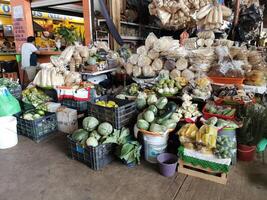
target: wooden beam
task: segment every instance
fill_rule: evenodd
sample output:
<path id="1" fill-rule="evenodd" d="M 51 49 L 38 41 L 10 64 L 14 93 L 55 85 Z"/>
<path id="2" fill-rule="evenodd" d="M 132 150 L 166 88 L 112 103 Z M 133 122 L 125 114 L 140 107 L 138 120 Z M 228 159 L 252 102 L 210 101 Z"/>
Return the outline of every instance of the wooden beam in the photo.
<path id="1" fill-rule="evenodd" d="M 85 45 L 89 45 L 91 43 L 92 39 L 92 30 L 91 13 L 91 4 L 90 0 L 84 0 L 82 1 L 83 3 L 83 13 L 84 21 L 85 37 Z"/>
<path id="2" fill-rule="evenodd" d="M 120 1 L 118 0 L 109 0 L 109 7 L 110 15 L 112 19 L 115 26 L 119 33 L 121 33 L 121 22 L 120 24 L 121 19 L 120 10 L 121 12 L 120 6 L 121 8 Z M 119 45 L 114 38 L 113 38 L 110 33 L 110 43 L 111 49 L 116 50 L 120 47 Z"/>

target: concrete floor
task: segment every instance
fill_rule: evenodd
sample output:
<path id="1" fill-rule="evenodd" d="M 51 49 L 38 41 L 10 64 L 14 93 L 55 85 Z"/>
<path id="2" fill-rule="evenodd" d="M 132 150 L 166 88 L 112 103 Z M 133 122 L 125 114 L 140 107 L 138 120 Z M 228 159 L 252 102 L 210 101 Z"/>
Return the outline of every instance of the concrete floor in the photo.
<path id="1" fill-rule="evenodd" d="M 66 155 L 67 149 L 66 139 L 64 134 L 59 134 L 54 138 L 38 144 L 24 137 L 19 137 L 19 143 L 16 147 L 6 150 L 0 150 L 0 200 L 106 200 L 167 200 L 253 200 L 267 200 L 267 164 L 263 164 L 259 161 L 251 163 L 243 163 L 239 162 L 231 171 L 228 182 L 226 186 L 195 178 L 179 174 L 171 178 L 166 178 L 158 174 L 156 167 L 150 165 L 143 161 L 141 165 L 134 168 L 130 169 L 118 162 L 113 162 L 102 170 L 97 172 L 90 169 L 77 161 L 69 159 Z"/>

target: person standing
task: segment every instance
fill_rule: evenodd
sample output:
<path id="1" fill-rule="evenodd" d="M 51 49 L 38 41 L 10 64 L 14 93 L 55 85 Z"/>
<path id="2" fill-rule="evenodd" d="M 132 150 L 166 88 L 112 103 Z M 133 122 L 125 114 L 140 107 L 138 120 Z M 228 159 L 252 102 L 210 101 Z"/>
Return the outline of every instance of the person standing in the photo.
<path id="1" fill-rule="evenodd" d="M 27 38 L 27 42 L 22 45 L 21 49 L 22 63 L 21 61 L 22 68 L 24 71 L 24 75 L 26 71 L 28 79 L 30 82 L 34 80 L 36 74 L 37 66 L 37 55 L 35 55 L 40 53 L 34 44 L 35 40 L 35 37 L 31 36 Z"/>

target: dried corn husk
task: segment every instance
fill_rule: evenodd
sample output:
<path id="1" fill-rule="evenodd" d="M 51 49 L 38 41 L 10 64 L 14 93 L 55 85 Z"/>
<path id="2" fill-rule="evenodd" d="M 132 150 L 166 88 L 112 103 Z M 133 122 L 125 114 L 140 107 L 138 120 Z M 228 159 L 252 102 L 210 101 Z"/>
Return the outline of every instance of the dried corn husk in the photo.
<path id="1" fill-rule="evenodd" d="M 127 63 L 124 68 L 125 68 L 127 74 L 130 76 L 133 74 L 133 65 L 131 63 Z"/>
<path id="2" fill-rule="evenodd" d="M 139 67 L 135 65 L 136 66 L 133 66 L 132 70 L 133 68 L 133 75 L 134 77 L 138 77 L 142 75 L 142 69 Z"/>
<path id="3" fill-rule="evenodd" d="M 188 60 L 182 57 L 183 58 L 178 59 L 176 63 L 176 69 L 181 70 L 181 71 L 186 69 L 188 66 Z"/>
<path id="4" fill-rule="evenodd" d="M 185 79 L 189 81 L 193 79 L 194 79 L 195 75 L 191 70 L 187 69 L 186 68 L 183 72 L 182 70 L 181 76 L 185 78 Z"/>
<path id="5" fill-rule="evenodd" d="M 148 56 L 144 55 L 140 55 L 138 61 L 138 66 L 140 67 L 149 66 L 151 64 L 151 60 Z"/>
<path id="6" fill-rule="evenodd" d="M 159 57 L 159 53 L 152 49 L 149 51 L 147 56 L 152 60 L 154 60 Z"/>
<path id="7" fill-rule="evenodd" d="M 143 76 L 148 77 L 154 77 L 156 73 L 155 72 L 151 66 L 144 66 L 142 69 Z"/>
<path id="8" fill-rule="evenodd" d="M 128 60 L 128 63 L 129 61 L 132 65 L 136 65 L 138 63 L 139 55 L 137 54 L 132 54 Z"/>
<path id="9" fill-rule="evenodd" d="M 152 67 L 154 71 L 160 71 L 163 67 L 163 61 L 160 59 L 158 58 L 154 60 L 152 64 Z"/>
<path id="10" fill-rule="evenodd" d="M 175 78 L 180 77 L 181 76 L 181 72 L 177 69 L 175 69 L 171 71 L 170 76 L 171 78 L 175 80 Z"/>
<path id="11" fill-rule="evenodd" d="M 137 54 L 140 55 L 147 55 L 148 48 L 147 50 L 146 46 L 139 46 L 141 47 L 137 48 Z"/>
<path id="12" fill-rule="evenodd" d="M 153 48 L 154 44 L 154 43 L 158 41 L 158 39 L 154 33 L 150 33 L 146 39 L 145 42 L 146 49 L 150 49 Z"/>

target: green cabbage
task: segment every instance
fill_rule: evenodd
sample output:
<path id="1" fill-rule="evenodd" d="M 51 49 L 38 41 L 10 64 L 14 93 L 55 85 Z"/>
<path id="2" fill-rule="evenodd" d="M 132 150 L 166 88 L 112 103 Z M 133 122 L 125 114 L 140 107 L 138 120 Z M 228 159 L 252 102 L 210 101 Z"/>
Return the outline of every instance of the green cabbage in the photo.
<path id="1" fill-rule="evenodd" d="M 98 146 L 98 142 L 96 138 L 92 137 L 89 137 L 86 141 L 87 146 L 90 146 L 94 147 Z"/>
<path id="2" fill-rule="evenodd" d="M 113 132 L 113 128 L 111 124 L 107 122 L 103 122 L 105 123 L 101 123 L 98 127 L 98 130 L 97 130 L 99 134 L 103 136 L 107 136 L 111 134 Z"/>
<path id="3" fill-rule="evenodd" d="M 151 94 L 153 95 L 149 95 L 147 99 L 147 104 L 150 105 L 155 104 L 157 102 L 157 98 L 155 94 Z"/>
<path id="4" fill-rule="evenodd" d="M 90 137 L 93 137 L 97 139 L 98 141 L 101 137 L 97 131 L 95 130 L 90 133 Z"/>
<path id="5" fill-rule="evenodd" d="M 99 124 L 99 121 L 94 117 L 89 116 L 89 117 L 84 118 L 83 123 L 83 128 L 88 131 L 90 132 L 96 129 Z"/>
<path id="6" fill-rule="evenodd" d="M 162 125 L 168 128 L 169 129 L 175 129 L 177 125 L 177 122 L 172 119 L 168 119 L 168 120 L 163 121 Z"/>
<path id="7" fill-rule="evenodd" d="M 157 115 L 158 110 L 156 106 L 154 105 L 150 105 L 148 108 L 148 110 L 152 111 L 154 114 L 155 115 Z"/>
<path id="8" fill-rule="evenodd" d="M 167 127 L 165 127 L 165 126 L 154 123 L 152 124 L 151 125 L 149 130 L 152 132 L 161 133 L 165 133 L 167 131 Z"/>
<path id="9" fill-rule="evenodd" d="M 154 121 L 155 117 L 153 112 L 149 110 L 147 111 L 143 114 L 144 120 L 145 120 L 150 123 L 150 122 Z"/>
<path id="10" fill-rule="evenodd" d="M 142 119 L 141 119 L 137 121 L 137 128 L 145 130 L 148 130 L 149 128 L 149 123 L 146 121 Z"/>
<path id="11" fill-rule="evenodd" d="M 168 99 L 165 97 L 161 97 L 161 99 L 160 97 L 156 103 L 157 108 L 159 109 L 163 109 L 166 105 L 168 103 Z"/>
<path id="12" fill-rule="evenodd" d="M 136 101 L 136 105 L 138 110 L 141 110 L 145 108 L 146 106 L 146 100 L 143 98 L 137 98 Z"/>
<path id="13" fill-rule="evenodd" d="M 72 139 L 76 142 L 81 142 L 83 140 L 87 139 L 89 134 L 86 130 L 82 129 L 77 129 L 79 130 L 74 131 L 72 135 L 71 134 Z"/>

